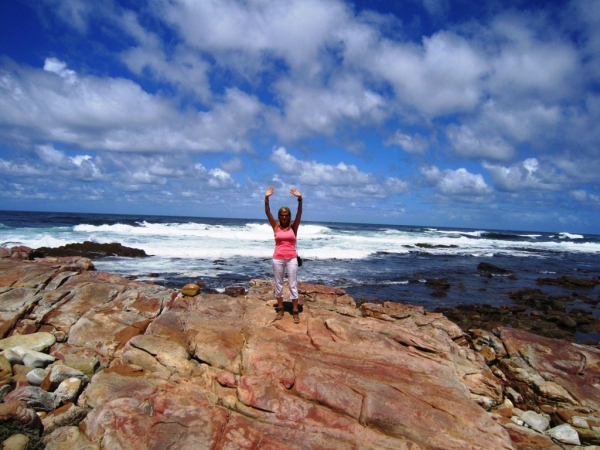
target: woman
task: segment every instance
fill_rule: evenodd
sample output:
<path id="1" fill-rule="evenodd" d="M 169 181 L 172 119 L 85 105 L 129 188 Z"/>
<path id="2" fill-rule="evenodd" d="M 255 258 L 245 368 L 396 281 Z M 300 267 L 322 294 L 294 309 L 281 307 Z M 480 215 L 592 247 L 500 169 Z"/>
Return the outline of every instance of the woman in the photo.
<path id="1" fill-rule="evenodd" d="M 288 281 L 293 308 L 292 312 L 294 323 L 299 324 L 297 276 L 297 271 L 298 267 L 297 263 L 296 240 L 298 228 L 300 224 L 302 212 L 302 194 L 295 189 L 291 188 L 290 193 L 298 198 L 298 207 L 295 219 L 293 223 L 291 221 L 291 212 L 289 208 L 285 206 L 280 208 L 278 212 L 278 221 L 275 220 L 270 211 L 269 198 L 274 192 L 274 187 L 270 186 L 266 192 L 265 197 L 265 212 L 274 232 L 275 238 L 275 249 L 273 257 L 273 268 L 275 283 L 275 294 L 277 301 L 277 305 L 276 309 L 277 313 L 276 320 L 282 319 L 284 315 L 283 304 L 283 284 L 284 272 L 287 271 Z"/>

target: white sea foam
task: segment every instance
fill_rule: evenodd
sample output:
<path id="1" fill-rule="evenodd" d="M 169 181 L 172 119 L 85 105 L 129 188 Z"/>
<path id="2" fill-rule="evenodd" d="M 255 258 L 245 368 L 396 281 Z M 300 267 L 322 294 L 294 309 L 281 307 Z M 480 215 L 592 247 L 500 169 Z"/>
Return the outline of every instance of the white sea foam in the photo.
<path id="1" fill-rule="evenodd" d="M 405 228 L 382 227 L 336 226 L 309 223 L 301 225 L 298 236 L 298 251 L 304 258 L 321 259 L 362 259 L 381 253 L 405 254 L 411 252 L 428 253 L 434 255 L 492 256 L 497 255 L 510 255 L 524 257 L 542 257 L 540 251 L 600 253 L 600 242 L 581 242 L 583 236 L 566 232 L 560 233 L 560 239 L 544 238 L 543 234 L 532 234 L 514 235 L 512 239 L 493 239 L 493 232 L 478 230 L 444 230 L 429 228 L 415 231 Z M 141 221 L 134 225 L 123 223 L 97 225 L 82 224 L 71 227 L 39 228 L 0 228 L 0 243 L 17 242 L 32 248 L 53 247 L 89 240 L 100 243 L 118 242 L 125 246 L 143 249 L 148 254 L 163 258 L 202 259 L 223 259 L 238 256 L 258 258 L 271 258 L 274 246 L 273 231 L 267 222 L 190 222 L 156 223 L 149 221 Z M 426 248 L 416 244 L 429 244 Z"/>
<path id="2" fill-rule="evenodd" d="M 565 232 L 562 232 L 558 234 L 558 235 L 560 239 L 583 239 L 583 235 L 577 234 L 573 234 Z"/>

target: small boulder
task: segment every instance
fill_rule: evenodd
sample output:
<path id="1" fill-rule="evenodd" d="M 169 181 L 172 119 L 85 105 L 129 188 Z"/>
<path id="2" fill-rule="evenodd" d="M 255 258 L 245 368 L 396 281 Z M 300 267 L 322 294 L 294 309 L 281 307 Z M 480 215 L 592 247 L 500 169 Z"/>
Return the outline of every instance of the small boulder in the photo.
<path id="1" fill-rule="evenodd" d="M 67 403 L 56 410 L 52 411 L 42 418 L 42 422 L 44 429 L 44 433 L 47 435 L 51 433 L 58 428 L 62 427 L 78 425 L 87 415 L 87 410 L 72 403 Z"/>
<path id="2" fill-rule="evenodd" d="M 552 438 L 562 443 L 572 445 L 581 445 L 578 433 L 571 425 L 567 424 L 563 424 L 546 431 L 546 434 Z"/>
<path id="3" fill-rule="evenodd" d="M 502 268 L 499 267 L 493 264 L 485 262 L 482 262 L 478 264 L 477 269 L 479 271 L 493 273 L 501 274 L 505 274 L 510 272 L 509 270 Z"/>
<path id="4" fill-rule="evenodd" d="M 191 284 L 186 284 L 181 290 L 181 294 L 184 296 L 193 296 L 197 295 L 201 287 L 196 284 L 190 283 Z"/>
<path id="5" fill-rule="evenodd" d="M 2 355 L 0 353 L 0 385 L 6 384 L 10 379 L 13 375 L 12 366 L 8 359 Z"/>
<path id="6" fill-rule="evenodd" d="M 65 365 L 54 365 L 48 373 L 41 386 L 44 389 L 48 391 L 53 391 L 64 381 L 71 378 L 76 378 L 85 383 L 89 381 L 88 377 L 78 370 Z"/>
<path id="7" fill-rule="evenodd" d="M 246 292 L 244 287 L 240 286 L 232 286 L 225 288 L 225 289 L 224 293 L 232 297 L 236 297 L 245 295 Z"/>
<path id="8" fill-rule="evenodd" d="M 93 376 L 99 366 L 99 360 L 95 357 L 84 357 L 80 358 L 72 358 L 66 361 L 66 365 L 81 372 L 89 378 Z"/>
<path id="9" fill-rule="evenodd" d="M 34 386 L 40 386 L 43 382 L 47 375 L 48 371 L 44 369 L 40 368 L 37 368 L 27 373 L 26 378 L 29 383 Z"/>
<path id="10" fill-rule="evenodd" d="M 56 340 L 53 334 L 46 332 L 40 332 L 24 335 L 14 335 L 0 340 L 0 350 L 10 349 L 14 347 L 23 347 L 34 351 L 43 352 L 55 344 Z"/>
<path id="11" fill-rule="evenodd" d="M 525 423 L 538 432 L 542 433 L 548 429 L 550 423 L 547 418 L 539 414 L 534 411 L 527 411 L 520 415 L 520 419 Z"/>
<path id="12" fill-rule="evenodd" d="M 15 347 L 11 349 L 22 358 L 23 365 L 27 367 L 43 368 L 50 364 L 56 360 L 56 358 L 50 355 L 37 351 L 31 350 L 25 347 Z"/>
<path id="13" fill-rule="evenodd" d="M 53 394 L 49 393 L 38 387 L 34 386 L 27 386 L 25 387 L 19 388 L 9 393 L 5 398 L 5 403 L 9 403 L 15 401 L 24 401 L 32 408 L 36 410 L 49 411 L 55 409 L 55 398 Z"/>
<path id="14" fill-rule="evenodd" d="M 28 450 L 30 441 L 29 437 L 23 434 L 15 434 L 6 439 L 2 444 L 2 450 Z"/>
<path id="15" fill-rule="evenodd" d="M 57 403 L 61 404 L 74 403 L 81 389 L 82 383 L 81 379 L 73 377 L 74 378 L 69 378 L 61 382 L 57 389 L 54 392 L 55 397 Z"/>

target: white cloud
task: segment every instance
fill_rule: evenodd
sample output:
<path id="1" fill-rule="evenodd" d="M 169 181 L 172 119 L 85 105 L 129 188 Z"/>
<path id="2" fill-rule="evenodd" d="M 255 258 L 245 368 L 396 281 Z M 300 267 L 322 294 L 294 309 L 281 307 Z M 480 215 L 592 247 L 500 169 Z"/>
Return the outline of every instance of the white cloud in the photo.
<path id="1" fill-rule="evenodd" d="M 456 199 L 461 199 L 465 201 L 481 201 L 488 200 L 493 192 L 491 188 L 486 184 L 483 178 L 480 174 L 473 174 L 469 172 L 464 168 L 460 168 L 456 170 L 446 169 L 442 171 L 437 166 L 429 166 L 421 168 L 421 173 L 424 175 L 426 184 L 435 186 L 438 192 L 444 196 Z"/>
<path id="2" fill-rule="evenodd" d="M 446 134 L 453 147 L 459 155 L 471 158 L 481 158 L 499 160 L 509 160 L 515 153 L 513 147 L 506 142 L 501 136 L 495 135 L 478 135 L 469 127 L 465 125 L 458 126 L 452 125 L 447 128 Z"/>
<path id="3" fill-rule="evenodd" d="M 165 45 L 157 35 L 145 29 L 139 24 L 137 15 L 128 10 L 120 16 L 118 20 L 122 29 L 126 31 L 138 42 L 137 46 L 129 48 L 121 54 L 121 59 L 132 72 L 139 76 L 143 76 L 148 72 L 157 80 L 167 82 L 182 88 L 184 93 L 191 93 L 202 101 L 207 102 L 212 98 L 209 81 L 209 74 L 210 64 L 196 51 L 182 44 L 178 45 L 172 50 L 166 49 Z"/>
<path id="4" fill-rule="evenodd" d="M 451 32 L 443 31 L 423 39 L 422 45 L 407 44 L 386 40 L 373 49 L 371 56 L 362 62 L 365 68 L 380 76 L 393 86 L 397 102 L 418 111 L 427 117 L 433 117 L 465 111 L 471 111 L 479 104 L 482 94 L 481 78 L 488 72 L 488 66 L 482 54 L 465 39 Z"/>
<path id="5" fill-rule="evenodd" d="M 314 0 L 256 1 L 241 2 L 230 0 L 195 2 L 180 0 L 173 1 L 157 0 L 155 6 L 163 19 L 179 30 L 187 44 L 204 51 L 209 51 L 218 57 L 239 53 L 251 55 L 254 62 L 271 58 L 282 58 L 294 68 L 302 67 L 308 71 L 313 70 L 324 43 L 333 39 L 336 31 L 348 18 L 349 10 L 343 2 Z M 244 63 L 244 58 L 233 58 L 229 60 Z"/>
<path id="6" fill-rule="evenodd" d="M 270 114 L 271 127 L 284 140 L 291 140 L 318 135 L 332 135 L 341 128 L 354 123 L 366 126 L 380 122 L 386 115 L 385 100 L 378 94 L 365 88 L 358 78 L 350 76 L 346 76 L 342 78 L 335 78 L 328 86 L 312 85 L 292 80 L 283 80 L 276 84 L 278 96 L 284 103 L 281 114 Z"/>
<path id="7" fill-rule="evenodd" d="M 384 144 L 388 146 L 395 145 L 400 147 L 408 153 L 419 154 L 424 154 L 428 149 L 430 145 L 430 140 L 426 137 L 420 134 L 409 135 L 397 130 L 394 135 L 387 139 Z"/>
<path id="8" fill-rule="evenodd" d="M 65 23 L 83 33 L 87 31 L 89 16 L 95 8 L 94 3 L 83 0 L 45 0 L 45 3 L 51 6 L 56 13 Z"/>
<path id="9" fill-rule="evenodd" d="M 542 15 L 532 17 L 525 14 L 508 13 L 499 15 L 491 24 L 491 29 L 498 47 L 498 54 L 491 59 L 492 69 L 488 85 L 495 96 L 509 98 L 517 101 L 532 96 L 551 101 L 567 98 L 579 84 L 580 60 L 573 44 L 560 36 L 556 36 L 552 29 L 552 23 Z"/>
<path id="10" fill-rule="evenodd" d="M 0 73 L 0 134 L 4 128 L 4 138 L 10 138 L 14 127 L 29 129 L 29 139 L 34 140 L 56 141 L 88 149 L 128 151 L 193 151 L 197 152 L 246 151 L 251 149 L 249 135 L 256 126 L 262 108 L 259 100 L 236 89 L 228 89 L 210 111 L 178 111 L 172 101 L 144 92 L 138 84 L 122 78 L 99 78 L 91 76 L 78 76 L 63 63 L 55 59 L 48 59 L 45 72 L 15 67 L 12 71 L 5 70 Z"/>
<path id="11" fill-rule="evenodd" d="M 512 165 L 508 167 L 484 163 L 484 167 L 488 170 L 496 188 L 503 191 L 513 192 L 528 191 L 557 191 L 562 189 L 562 185 L 567 181 L 563 177 L 559 176 L 548 164 L 542 164 L 535 158 L 529 158 L 521 162 Z"/>
<path id="12" fill-rule="evenodd" d="M 285 148 L 281 147 L 273 151 L 271 159 L 287 177 L 304 185 L 312 186 L 318 191 L 325 191 L 335 196 L 344 197 L 359 196 L 363 197 L 374 196 L 378 197 L 407 192 L 408 184 L 400 179 L 391 177 L 381 179 L 373 174 L 361 171 L 354 165 L 349 165 L 341 162 L 336 165 L 325 164 L 314 161 L 302 161 L 289 154 Z"/>
<path id="13" fill-rule="evenodd" d="M 235 157 L 227 161 L 224 161 L 220 163 L 222 169 L 230 173 L 236 173 L 243 172 L 244 168 L 244 164 L 242 160 L 239 158 Z"/>

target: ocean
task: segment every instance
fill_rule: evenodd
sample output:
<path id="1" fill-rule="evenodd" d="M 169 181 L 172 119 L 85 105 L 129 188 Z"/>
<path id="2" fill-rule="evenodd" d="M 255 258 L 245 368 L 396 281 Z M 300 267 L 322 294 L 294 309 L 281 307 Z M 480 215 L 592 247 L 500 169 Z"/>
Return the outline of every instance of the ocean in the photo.
<path id="1" fill-rule="evenodd" d="M 571 234 L 567 231 L 555 233 L 371 224 L 302 222 L 298 235 L 298 252 L 305 262 L 299 270 L 299 281 L 324 284 L 342 288 L 357 301 L 393 301 L 425 306 L 428 310 L 462 304 L 510 304 L 509 293 L 523 288 L 537 288 L 536 279 L 566 276 L 589 278 L 600 276 L 600 235 Z M 92 260 L 97 269 L 177 289 L 190 282 L 203 282 L 209 288 L 220 291 L 229 286 L 248 286 L 251 279 L 270 277 L 274 243 L 272 231 L 266 220 L 134 215 L 0 211 L 0 245 L 4 247 L 23 245 L 33 248 L 60 246 L 87 241 L 102 243 L 118 242 L 125 246 L 142 249 L 150 256 L 146 258 L 105 257 Z M 426 281 L 446 278 L 451 287 L 442 296 L 427 285 Z M 488 262 L 510 272 L 491 276 L 478 270 L 480 262 Z M 541 286 L 549 294 L 571 295 L 560 287 Z M 598 285 L 593 291 L 586 290 L 586 295 L 600 298 Z M 592 306 L 574 302 L 574 306 L 588 309 Z"/>

